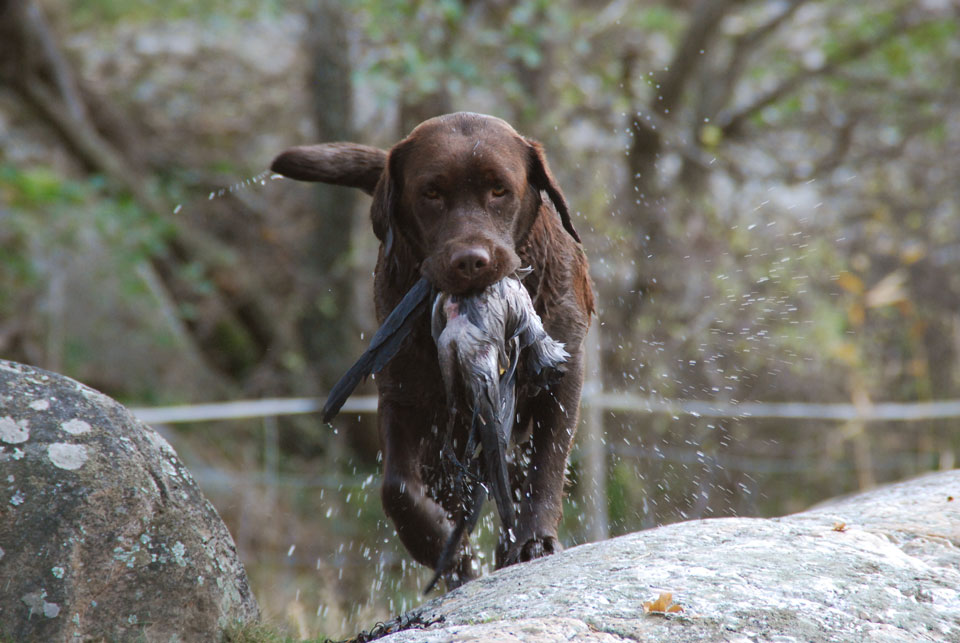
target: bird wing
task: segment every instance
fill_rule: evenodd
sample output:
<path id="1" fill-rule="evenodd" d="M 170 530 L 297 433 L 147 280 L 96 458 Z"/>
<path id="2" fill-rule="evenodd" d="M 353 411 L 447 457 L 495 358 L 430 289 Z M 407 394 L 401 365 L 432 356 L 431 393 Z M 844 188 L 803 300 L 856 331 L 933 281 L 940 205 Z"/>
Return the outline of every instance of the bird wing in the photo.
<path id="1" fill-rule="evenodd" d="M 404 339 L 410 334 L 419 318 L 427 308 L 427 304 L 432 287 L 425 278 L 420 278 L 391 312 L 375 334 L 366 350 L 357 361 L 340 379 L 332 389 L 324 405 L 322 417 L 324 422 L 329 422 L 335 417 L 357 385 L 370 374 L 379 372 L 397 353 Z"/>

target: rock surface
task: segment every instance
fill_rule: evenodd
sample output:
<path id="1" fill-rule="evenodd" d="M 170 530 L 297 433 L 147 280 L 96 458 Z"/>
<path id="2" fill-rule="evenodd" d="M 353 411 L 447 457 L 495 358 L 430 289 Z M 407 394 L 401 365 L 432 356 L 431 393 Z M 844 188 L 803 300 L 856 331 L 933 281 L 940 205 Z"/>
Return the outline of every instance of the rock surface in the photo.
<path id="1" fill-rule="evenodd" d="M 217 641 L 226 625 L 256 620 L 259 612 L 229 533 L 165 439 L 139 422 L 119 403 L 71 379 L 0 359 L 0 640 L 29 641 L 106 640 L 178 641 Z"/>
<path id="2" fill-rule="evenodd" d="M 777 519 L 722 518 L 680 523 L 574 548 L 561 554 L 505 569 L 470 583 L 415 610 L 414 622 L 437 623 L 425 629 L 401 631 L 381 640 L 393 643 L 457 641 L 860 641 L 960 641 L 960 470 L 928 475 L 822 505 L 801 513 Z M 664 614 L 645 611 L 644 603 L 651 603 L 667 592 L 683 611 Z"/>

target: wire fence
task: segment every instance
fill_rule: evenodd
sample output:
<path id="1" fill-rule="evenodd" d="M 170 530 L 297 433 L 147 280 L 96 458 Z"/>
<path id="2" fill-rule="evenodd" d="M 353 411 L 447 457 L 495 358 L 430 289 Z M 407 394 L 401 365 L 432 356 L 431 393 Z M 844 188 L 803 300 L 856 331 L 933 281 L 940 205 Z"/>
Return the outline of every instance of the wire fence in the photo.
<path id="1" fill-rule="evenodd" d="M 585 390 L 581 403 L 582 408 L 606 411 L 673 415 L 725 419 L 779 419 L 878 422 L 898 421 L 910 423 L 940 419 L 960 418 L 960 400 L 899 403 L 890 402 L 861 405 L 838 403 L 715 401 L 652 398 L 626 393 L 593 392 Z M 130 410 L 145 424 L 171 424 L 274 417 L 320 413 L 325 398 L 271 398 L 214 403 L 157 407 L 135 407 Z M 375 413 L 377 409 L 377 396 L 353 396 L 347 400 L 340 412 L 361 414 Z"/>
<path id="2" fill-rule="evenodd" d="M 654 450 L 606 443 L 603 425 L 603 413 L 659 414 L 668 416 L 736 420 L 767 419 L 822 421 L 846 424 L 854 440 L 854 462 L 833 464 L 835 468 L 856 471 L 862 489 L 875 484 L 874 470 L 903 466 L 911 456 L 904 454 L 886 454 L 891 463 L 870 457 L 865 428 L 868 423 L 901 421 L 903 427 L 922 427 L 924 421 L 960 418 L 960 400 L 901 403 L 848 404 L 838 403 L 728 401 L 652 398 L 626 393 L 603 392 L 596 377 L 589 377 L 584 384 L 579 450 L 575 455 L 583 468 L 585 507 L 583 515 L 588 541 L 602 540 L 609 536 L 606 490 L 608 458 L 620 456 L 666 459 L 679 463 L 694 463 L 755 473 L 798 474 L 814 465 L 810 458 L 757 458 L 720 454 L 708 455 L 694 449 L 672 448 L 658 445 Z M 155 426 L 189 423 L 261 419 L 264 433 L 264 465 L 262 473 L 247 471 L 242 475 L 248 480 L 257 479 L 275 494 L 278 487 L 292 484 L 301 487 L 342 485 L 343 480 L 320 476 L 308 480 L 280 475 L 278 418 L 284 416 L 315 414 L 322 410 L 324 398 L 274 398 L 213 403 L 130 409 L 142 422 Z M 193 471 L 201 484 L 228 488 L 236 483 L 237 474 L 205 467 Z M 368 414 L 377 412 L 377 396 L 353 396 L 348 399 L 340 411 L 346 414 Z M 952 468 L 954 461 L 952 451 L 941 455 L 941 467 Z M 598 372 L 588 367 L 588 373 Z"/>
<path id="3" fill-rule="evenodd" d="M 659 447 L 652 449 L 603 443 L 602 412 L 638 413 L 734 420 L 767 419 L 808 420 L 863 424 L 874 422 L 904 422 L 902 428 L 911 426 L 919 428 L 926 421 L 960 418 L 960 400 L 907 403 L 879 403 L 867 406 L 840 403 L 768 402 L 748 402 L 659 399 L 620 393 L 590 392 L 587 385 L 582 400 L 581 452 L 573 456 L 584 460 L 599 491 L 603 486 L 605 458 L 612 455 L 665 459 L 676 463 L 711 462 L 717 466 L 753 473 L 795 473 L 807 470 L 817 461 L 814 457 L 766 458 L 720 454 L 705 455 L 695 449 Z M 323 476 L 293 481 L 278 477 L 277 417 L 316 414 L 322 410 L 324 398 L 303 397 L 299 398 L 273 398 L 202 404 L 131 408 L 132 412 L 144 423 L 157 426 L 187 423 L 200 423 L 236 420 L 263 420 L 264 438 L 264 471 L 247 473 L 268 484 L 274 482 L 302 487 L 329 486 L 332 479 Z M 373 414 L 377 409 L 376 395 L 349 397 L 340 412 L 346 414 Z M 906 454 L 895 454 L 882 461 L 874 461 L 871 465 L 880 470 L 900 467 L 914 456 Z M 229 474 L 208 468 L 196 476 L 214 484 L 229 485 Z M 857 466 L 849 463 L 832 463 L 831 467 L 839 471 L 854 470 Z M 591 465 L 589 461 L 597 458 L 601 461 Z"/>

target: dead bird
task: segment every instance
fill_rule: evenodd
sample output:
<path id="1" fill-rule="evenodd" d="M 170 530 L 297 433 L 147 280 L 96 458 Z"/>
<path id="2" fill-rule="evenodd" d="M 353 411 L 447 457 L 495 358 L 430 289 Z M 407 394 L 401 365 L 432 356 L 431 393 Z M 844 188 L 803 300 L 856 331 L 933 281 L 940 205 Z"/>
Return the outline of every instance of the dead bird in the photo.
<path id="1" fill-rule="evenodd" d="M 359 382 L 372 373 L 377 373 L 392 359 L 435 293 L 431 317 L 431 331 L 438 350 L 439 364 L 450 411 L 444 448 L 446 461 L 454 461 L 459 470 L 454 475 L 455 496 L 466 499 L 465 510 L 445 544 L 435 567 L 435 575 L 424 592 L 429 592 L 440 578 L 449 572 L 462 537 L 474 530 L 487 492 L 494 497 L 501 523 L 501 538 L 512 538 L 515 524 L 515 515 L 507 466 L 507 454 L 513 429 L 518 375 L 532 396 L 559 379 L 569 356 L 562 343 L 555 341 L 547 334 L 527 292 L 520 280 L 530 272 L 522 269 L 475 294 L 455 295 L 435 291 L 425 278 L 421 278 L 394 309 L 375 334 L 367 350 L 332 389 L 323 410 L 323 421 L 330 421 Z M 470 415 L 470 429 L 462 462 L 456 459 L 451 446 L 453 426 L 458 414 Z M 468 482 L 472 482 L 469 494 L 464 493 Z"/>
<path id="2" fill-rule="evenodd" d="M 465 477 L 474 482 L 465 510 L 446 543 L 435 568 L 435 575 L 424 592 L 429 592 L 438 580 L 448 572 L 462 537 L 476 526 L 486 491 L 494 497 L 501 523 L 501 538 L 514 538 L 515 514 L 507 462 L 507 455 L 514 423 L 518 377 L 535 393 L 558 379 L 564 371 L 563 363 L 570 357 L 562 343 L 553 340 L 546 332 L 527 291 L 520 281 L 530 270 L 525 270 L 498 281 L 476 294 L 456 295 L 440 292 L 432 305 L 431 330 L 436 345 L 449 411 L 445 450 L 447 460 L 453 459 L 461 471 L 454 477 L 459 497 L 464 498 Z M 458 415 L 470 418 L 468 438 L 462 461 L 456 460 L 451 443 L 454 423 Z"/>

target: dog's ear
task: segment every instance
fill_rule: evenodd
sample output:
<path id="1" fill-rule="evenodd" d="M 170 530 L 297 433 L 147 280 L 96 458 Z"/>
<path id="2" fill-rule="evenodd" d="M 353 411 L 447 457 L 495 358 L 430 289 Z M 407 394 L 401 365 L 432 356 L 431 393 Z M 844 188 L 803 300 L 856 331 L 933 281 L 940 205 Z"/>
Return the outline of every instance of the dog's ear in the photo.
<path id="1" fill-rule="evenodd" d="M 394 242 L 395 232 L 394 228 L 397 223 L 399 203 L 401 192 L 406 145 L 402 142 L 393 147 L 386 157 L 385 167 L 373 192 L 373 202 L 371 206 L 371 221 L 374 232 L 383 245 L 385 254 L 389 255 Z"/>
<path id="2" fill-rule="evenodd" d="M 529 162 L 528 173 L 529 181 L 538 189 L 546 192 L 560 216 L 563 226 L 570 235 L 579 243 L 581 240 L 572 223 L 567 203 L 564 196 L 551 172 L 541 145 L 537 142 L 529 139 L 524 139 L 528 146 L 529 154 Z"/>
<path id="3" fill-rule="evenodd" d="M 352 143 L 339 142 L 295 147 L 287 149 L 275 158 L 271 165 L 271 170 L 286 177 L 301 181 L 320 182 L 358 188 L 369 194 L 373 194 L 385 166 L 387 153 L 378 148 Z"/>

